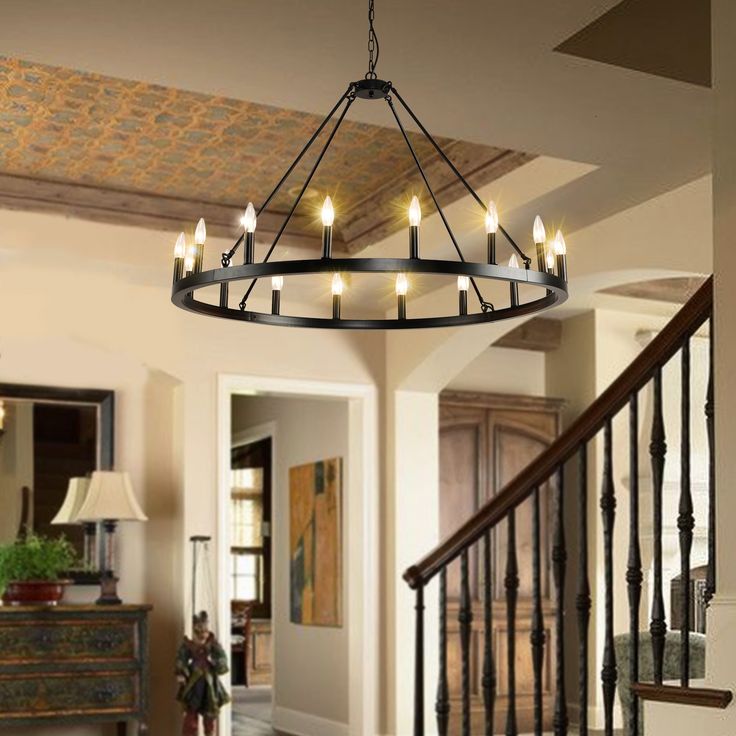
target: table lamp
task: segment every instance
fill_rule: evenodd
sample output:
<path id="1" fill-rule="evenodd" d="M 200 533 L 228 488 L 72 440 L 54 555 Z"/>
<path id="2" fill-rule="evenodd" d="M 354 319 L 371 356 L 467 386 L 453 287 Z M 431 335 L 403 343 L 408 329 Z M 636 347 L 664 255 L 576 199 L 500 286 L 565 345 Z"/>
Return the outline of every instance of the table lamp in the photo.
<path id="1" fill-rule="evenodd" d="M 115 575 L 115 532 L 118 521 L 148 521 L 136 499 L 128 473 L 111 471 L 95 471 L 92 476 L 86 497 L 76 517 L 78 522 L 102 522 L 104 534 L 104 550 L 103 567 L 100 581 L 102 593 L 96 602 L 101 605 L 118 604 L 122 602 L 117 593 L 117 585 L 118 579 Z"/>
<path id="2" fill-rule="evenodd" d="M 82 522 L 78 520 L 78 514 L 87 496 L 91 478 L 83 477 L 70 478 L 65 498 L 62 505 L 56 515 L 50 522 L 55 525 L 82 525 L 84 529 L 84 569 L 89 570 L 98 570 L 98 564 L 95 553 L 96 527 L 96 522 Z"/>

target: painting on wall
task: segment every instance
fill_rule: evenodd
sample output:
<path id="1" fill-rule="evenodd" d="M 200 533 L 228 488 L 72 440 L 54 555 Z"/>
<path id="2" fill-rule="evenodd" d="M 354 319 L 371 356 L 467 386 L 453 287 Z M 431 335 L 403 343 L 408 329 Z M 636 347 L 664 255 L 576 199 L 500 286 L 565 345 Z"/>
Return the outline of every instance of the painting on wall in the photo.
<path id="1" fill-rule="evenodd" d="M 290 505 L 290 570 L 291 622 L 304 625 L 334 627 L 342 627 L 342 549 L 341 526 L 342 474 L 342 458 L 333 458 L 289 469 Z"/>

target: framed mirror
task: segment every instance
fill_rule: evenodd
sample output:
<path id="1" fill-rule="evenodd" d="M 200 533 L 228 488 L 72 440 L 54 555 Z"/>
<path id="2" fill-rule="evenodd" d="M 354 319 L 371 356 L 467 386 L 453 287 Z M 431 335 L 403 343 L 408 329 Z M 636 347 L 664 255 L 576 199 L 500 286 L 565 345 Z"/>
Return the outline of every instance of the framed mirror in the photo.
<path id="1" fill-rule="evenodd" d="M 0 383 L 0 502 L 4 511 L 0 516 L 0 544 L 6 544 L 27 533 L 54 536 L 65 535 L 74 546 L 80 559 L 84 557 L 85 534 L 82 526 L 74 524 L 52 524 L 66 497 L 70 478 L 85 478 L 95 470 L 112 470 L 114 461 L 114 392 L 109 390 L 67 388 Z M 78 584 L 91 584 L 99 580 L 99 572 L 88 569 L 70 571 L 68 577 Z"/>

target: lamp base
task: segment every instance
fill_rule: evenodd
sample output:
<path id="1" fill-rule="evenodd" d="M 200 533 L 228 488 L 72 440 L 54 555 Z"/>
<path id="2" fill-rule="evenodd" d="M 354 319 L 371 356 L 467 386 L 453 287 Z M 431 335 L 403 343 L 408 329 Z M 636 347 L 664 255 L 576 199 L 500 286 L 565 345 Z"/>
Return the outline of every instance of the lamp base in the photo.
<path id="1" fill-rule="evenodd" d="M 117 583 L 119 579 L 111 573 L 108 572 L 103 574 L 100 578 L 100 583 L 101 593 L 99 597 L 96 601 L 96 605 L 118 605 L 122 604 L 122 601 L 117 594 Z"/>

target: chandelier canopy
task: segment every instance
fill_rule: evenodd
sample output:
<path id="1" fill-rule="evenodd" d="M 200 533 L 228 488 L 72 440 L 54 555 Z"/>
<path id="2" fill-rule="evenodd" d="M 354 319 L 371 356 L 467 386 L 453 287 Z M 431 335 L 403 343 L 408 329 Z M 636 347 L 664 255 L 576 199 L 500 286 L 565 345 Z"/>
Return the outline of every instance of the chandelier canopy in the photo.
<path id="1" fill-rule="evenodd" d="M 549 243 L 541 217 L 535 217 L 532 232 L 536 253 L 536 270 L 531 260 L 502 226 L 494 202 L 484 203 L 411 109 L 391 81 L 379 80 L 375 70 L 380 50 L 374 26 L 374 0 L 369 0 L 369 65 L 365 78 L 351 82 L 258 210 L 249 202 L 242 219 L 243 232 L 230 250 L 221 255 L 221 268 L 202 270 L 206 229 L 204 219 L 199 220 L 191 246 L 181 232 L 175 244 L 172 302 L 177 306 L 196 313 L 248 322 L 297 327 L 357 329 L 391 329 L 460 326 L 502 320 L 538 312 L 567 300 L 567 268 L 565 239 L 559 230 Z M 336 214 L 329 195 L 322 205 L 322 252 L 311 259 L 271 261 L 270 259 L 347 114 L 355 100 L 384 101 L 393 116 L 454 250 L 454 260 L 423 259 L 420 254 L 421 205 L 417 196 L 413 196 L 408 211 L 409 228 L 407 258 L 333 258 L 332 233 Z M 487 250 L 486 262 L 467 262 L 404 127 L 395 103 L 409 116 L 484 213 Z M 255 236 L 258 216 L 266 209 L 325 128 L 337 114 L 337 118 L 262 261 L 255 261 Z M 396 315 L 383 318 L 342 318 L 346 274 L 386 273 L 395 275 Z M 411 317 L 407 306 L 411 274 L 431 274 L 457 278 L 458 304 L 456 313 L 433 316 Z M 332 314 L 323 317 L 282 314 L 281 295 L 290 276 L 331 274 Z M 248 308 L 248 301 L 259 278 L 271 278 L 271 312 L 258 312 Z M 489 279 L 508 283 L 508 302 L 502 306 L 485 300 L 479 283 Z M 496 234 L 501 233 L 513 251 L 506 265 L 497 262 Z M 194 298 L 198 290 L 219 285 L 219 300 L 215 304 Z M 249 282 L 237 306 L 231 306 L 230 285 L 245 281 Z M 520 300 L 519 283 L 539 288 L 540 294 L 530 300 Z M 478 307 L 469 307 L 468 292 L 472 287 Z M 232 261 L 241 249 L 243 262 L 237 265 Z"/>

